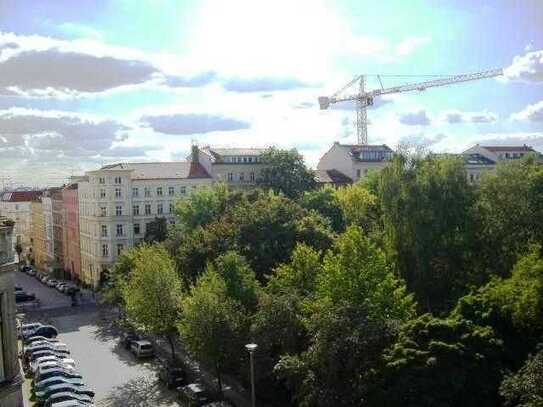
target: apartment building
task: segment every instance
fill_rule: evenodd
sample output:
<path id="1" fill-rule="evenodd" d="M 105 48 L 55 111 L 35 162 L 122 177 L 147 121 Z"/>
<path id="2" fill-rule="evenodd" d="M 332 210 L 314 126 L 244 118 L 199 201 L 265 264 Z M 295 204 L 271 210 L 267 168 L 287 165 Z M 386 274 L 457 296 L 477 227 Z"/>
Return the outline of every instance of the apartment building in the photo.
<path id="1" fill-rule="evenodd" d="M 70 274 L 72 280 L 80 281 L 81 271 L 80 239 L 79 220 L 78 183 L 73 183 L 63 188 L 61 193 L 63 213 L 62 218 L 62 231 L 63 235 L 62 240 L 62 250 L 64 270 Z"/>
<path id="2" fill-rule="evenodd" d="M 527 155 L 532 154 L 541 155 L 530 146 L 525 145 L 519 146 L 485 146 L 477 144 L 476 145 L 464 151 L 461 155 L 464 157 L 467 176 L 470 183 L 478 183 L 484 173 L 495 169 L 497 162 L 507 160 L 517 160 Z"/>
<path id="3" fill-rule="evenodd" d="M 223 182 L 232 187 L 247 187 L 255 184 L 264 166 L 261 155 L 269 149 L 265 148 L 216 148 L 208 146 L 201 148 L 194 146 L 188 160 L 197 160 L 216 182 Z"/>
<path id="4" fill-rule="evenodd" d="M 20 257 L 24 258 L 28 255 L 31 247 L 30 234 L 31 236 L 31 221 L 32 213 L 31 202 L 41 196 L 42 191 L 14 191 L 2 193 L 0 197 L 0 215 L 12 220 L 15 222 L 15 227 L 13 232 L 14 236 L 14 245 L 19 244 L 23 250 Z"/>
<path id="5" fill-rule="evenodd" d="M 321 182 L 327 183 L 331 183 L 335 180 L 342 184 L 348 183 L 348 178 L 353 182 L 368 175 L 372 171 L 379 171 L 386 166 L 393 157 L 394 153 L 387 145 L 362 145 L 342 144 L 335 142 L 332 146 L 321 158 L 317 166 L 317 175 Z"/>
<path id="6" fill-rule="evenodd" d="M 62 268 L 64 267 L 63 232 L 63 222 L 64 213 L 62 192 L 62 188 L 51 190 L 52 212 L 53 256 L 55 267 Z"/>
<path id="7" fill-rule="evenodd" d="M 41 198 L 45 231 L 45 248 L 47 259 L 47 264 L 52 264 L 54 257 L 54 247 L 53 224 L 53 210 L 52 199 L 50 195 L 49 191 L 45 191 Z"/>
<path id="8" fill-rule="evenodd" d="M 31 247 L 31 251 L 30 256 L 34 264 L 38 269 L 45 270 L 47 269 L 49 259 L 46 241 L 47 241 L 44 211 L 41 197 L 36 200 L 31 202 L 31 231 L 30 235 Z"/>
<path id="9" fill-rule="evenodd" d="M 198 160 L 198 154 L 193 150 L 194 159 L 187 162 L 169 162 L 123 163 L 105 166 L 95 171 L 87 171 L 85 179 L 78 182 L 79 217 L 81 260 L 81 279 L 87 286 L 98 287 L 105 276 L 104 272 L 111 266 L 122 252 L 144 238 L 147 225 L 157 217 L 164 217 L 172 224 L 175 200 L 186 197 L 199 188 L 209 187 L 214 179 Z"/>
<path id="10" fill-rule="evenodd" d="M 14 231 L 13 220 L 4 217 L 0 217 L 0 406 L 5 407 L 23 407 L 22 390 L 22 384 L 23 380 L 20 371 L 18 356 L 18 347 L 16 329 L 16 306 L 15 302 L 13 274 L 18 266 L 15 260 L 15 254 L 13 249 Z"/>

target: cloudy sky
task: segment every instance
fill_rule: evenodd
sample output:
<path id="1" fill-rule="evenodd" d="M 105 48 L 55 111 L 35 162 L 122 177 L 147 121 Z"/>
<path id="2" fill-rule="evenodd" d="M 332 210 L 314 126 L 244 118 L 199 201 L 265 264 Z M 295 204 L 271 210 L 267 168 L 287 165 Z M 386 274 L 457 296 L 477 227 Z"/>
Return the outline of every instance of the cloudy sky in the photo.
<path id="1" fill-rule="evenodd" d="M 464 73 L 504 67 L 504 77 L 391 96 L 378 100 L 369 112 L 369 143 L 421 145 L 435 151 L 459 152 L 474 143 L 510 144 L 527 143 L 543 152 L 543 3 L 539 0 L 388 0 L 384 1 L 258 0 L 0 0 L 0 184 L 54 185 L 61 183 L 68 177 L 113 161 L 183 160 L 193 140 L 201 145 L 296 147 L 312 167 L 334 141 L 355 142 L 353 104 L 337 105 L 329 111 L 318 111 L 317 96 L 331 94 L 358 74 L 418 75 L 422 77 L 382 77 L 384 87 L 428 79 L 422 76 Z M 369 87 L 381 86 L 374 76 L 369 76 Z"/>

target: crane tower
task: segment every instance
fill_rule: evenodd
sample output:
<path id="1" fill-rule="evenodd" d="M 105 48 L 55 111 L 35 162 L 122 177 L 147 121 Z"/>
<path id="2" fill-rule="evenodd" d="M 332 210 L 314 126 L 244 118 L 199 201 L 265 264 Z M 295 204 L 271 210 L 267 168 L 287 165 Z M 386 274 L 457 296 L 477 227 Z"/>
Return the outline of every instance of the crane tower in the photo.
<path id="1" fill-rule="evenodd" d="M 381 89 L 377 89 L 366 91 L 366 75 L 360 75 L 356 77 L 342 88 L 330 96 L 324 96 L 318 98 L 320 109 L 324 110 L 328 109 L 331 104 L 348 101 L 356 101 L 356 123 L 358 143 L 363 145 L 368 143 L 367 126 L 367 107 L 373 105 L 374 98 L 383 95 L 413 91 L 422 91 L 432 87 L 444 86 L 457 83 L 471 81 L 499 76 L 504 74 L 502 69 L 495 69 L 475 73 L 444 76 L 439 76 L 438 78 L 418 83 L 413 83 L 387 88 L 383 88 L 381 80 L 381 75 L 376 75 L 381 85 Z M 354 87 L 357 87 L 356 93 L 349 93 Z"/>

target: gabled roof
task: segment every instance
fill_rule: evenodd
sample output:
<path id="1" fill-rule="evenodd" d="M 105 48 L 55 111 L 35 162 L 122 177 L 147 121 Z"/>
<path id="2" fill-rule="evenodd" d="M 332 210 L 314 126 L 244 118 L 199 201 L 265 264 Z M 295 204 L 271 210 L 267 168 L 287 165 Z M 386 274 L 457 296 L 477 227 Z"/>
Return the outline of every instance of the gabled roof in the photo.
<path id="1" fill-rule="evenodd" d="M 316 170 L 315 175 L 318 183 L 331 184 L 341 185 L 350 184 L 354 181 L 351 178 L 339 171 L 334 169 L 329 170 Z"/>
<path id="2" fill-rule="evenodd" d="M 132 179 L 179 179 L 202 178 L 211 178 L 210 176 L 200 163 L 184 162 L 145 162 L 143 163 L 121 163 L 105 166 L 100 169 L 107 169 L 132 170 Z"/>
<path id="3" fill-rule="evenodd" d="M 268 148 L 213 148 L 208 146 L 203 148 L 202 147 L 202 151 L 209 153 L 216 158 L 220 158 L 226 156 L 259 156 L 268 150 Z"/>
<path id="4" fill-rule="evenodd" d="M 464 160 L 466 165 L 496 165 L 495 161 L 492 160 L 480 154 L 476 153 L 472 154 L 465 154 L 464 156 Z"/>
<path id="5" fill-rule="evenodd" d="M 36 200 L 42 195 L 43 191 L 14 191 L 12 192 L 6 192 L 1 195 L 1 200 L 5 202 L 30 202 Z"/>
<path id="6" fill-rule="evenodd" d="M 484 148 L 489 151 L 494 152 L 512 152 L 510 151 L 519 152 L 535 152 L 535 151 L 531 146 L 523 145 L 521 146 L 482 146 L 480 147 Z"/>

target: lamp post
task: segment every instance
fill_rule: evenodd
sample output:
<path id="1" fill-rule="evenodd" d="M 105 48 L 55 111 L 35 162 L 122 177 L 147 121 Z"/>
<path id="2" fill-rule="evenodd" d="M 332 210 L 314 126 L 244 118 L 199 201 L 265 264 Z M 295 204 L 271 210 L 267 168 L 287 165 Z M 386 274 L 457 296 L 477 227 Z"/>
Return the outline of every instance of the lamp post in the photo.
<path id="1" fill-rule="evenodd" d="M 250 355 L 250 362 L 251 384 L 251 391 L 252 407 L 255 407 L 255 390 L 254 369 L 254 354 L 258 346 L 257 344 L 253 343 L 245 345 L 245 346 Z"/>

